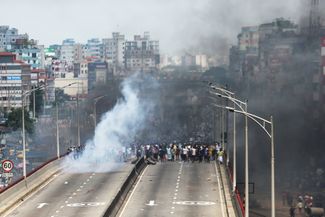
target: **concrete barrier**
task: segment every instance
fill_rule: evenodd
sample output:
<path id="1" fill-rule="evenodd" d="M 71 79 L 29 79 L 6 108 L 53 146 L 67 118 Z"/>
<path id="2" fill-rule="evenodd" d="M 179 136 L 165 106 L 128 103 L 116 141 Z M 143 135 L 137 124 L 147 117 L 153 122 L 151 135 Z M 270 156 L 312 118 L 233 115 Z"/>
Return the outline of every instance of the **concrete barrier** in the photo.
<path id="1" fill-rule="evenodd" d="M 58 160 L 54 158 L 27 175 L 26 179 L 22 178 L 18 180 L 14 183 L 1 191 L 0 194 L 0 216 L 9 209 L 19 202 L 22 201 L 29 195 L 36 190 L 47 181 L 54 175 L 60 171 L 60 164 L 62 160 Z"/>
<path id="2" fill-rule="evenodd" d="M 138 177 L 146 166 L 148 165 L 145 161 L 144 157 L 140 158 L 142 159 L 139 159 L 135 166 L 119 190 L 116 196 L 112 201 L 103 215 L 103 217 L 111 217 L 116 216 L 122 206 L 124 202 L 127 197 L 128 192 L 129 192 L 133 185 L 136 181 Z"/>

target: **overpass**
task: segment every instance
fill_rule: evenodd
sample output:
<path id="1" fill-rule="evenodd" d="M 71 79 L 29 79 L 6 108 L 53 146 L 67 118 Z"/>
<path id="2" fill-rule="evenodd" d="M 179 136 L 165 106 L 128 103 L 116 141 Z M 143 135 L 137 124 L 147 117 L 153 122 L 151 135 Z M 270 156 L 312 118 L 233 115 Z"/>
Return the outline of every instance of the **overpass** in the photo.
<path id="1" fill-rule="evenodd" d="M 211 216 L 230 217 L 242 215 L 240 209 L 236 209 L 236 202 L 230 191 L 231 187 L 224 165 L 219 165 L 213 161 L 209 163 L 189 162 L 160 162 L 149 166 L 143 158 L 135 164 L 127 163 L 123 164 L 116 170 L 109 172 L 72 173 L 62 171 L 62 164 L 57 160 L 44 167 L 28 178 L 33 178 L 28 182 L 38 182 L 39 186 L 31 188 L 31 184 L 22 180 L 0 194 L 1 203 L 0 210 L 1 216 L 12 217 L 47 217 L 90 216 L 94 217 L 105 216 L 118 216 L 122 217 L 135 216 Z M 13 196 L 12 192 L 21 192 Z"/>

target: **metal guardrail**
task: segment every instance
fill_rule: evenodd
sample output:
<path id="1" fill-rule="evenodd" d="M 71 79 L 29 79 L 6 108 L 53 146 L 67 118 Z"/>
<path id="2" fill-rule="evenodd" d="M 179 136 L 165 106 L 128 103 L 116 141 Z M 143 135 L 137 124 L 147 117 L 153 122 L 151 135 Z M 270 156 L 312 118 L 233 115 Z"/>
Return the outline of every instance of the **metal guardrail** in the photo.
<path id="1" fill-rule="evenodd" d="M 122 206 L 124 202 L 127 197 L 128 193 L 131 189 L 133 185 L 136 181 L 138 177 L 147 165 L 145 161 L 144 157 L 141 157 L 136 163 L 133 169 L 119 190 L 117 194 L 105 212 L 103 216 L 104 217 L 111 217 L 116 216 Z"/>
<path id="2" fill-rule="evenodd" d="M 54 161 L 58 159 L 59 158 L 55 157 L 51 159 L 38 166 L 38 167 L 27 174 L 26 173 L 26 178 L 30 177 L 32 175 L 43 168 L 47 165 Z M 22 175 L 22 177 L 12 183 L 6 187 L 0 190 L 0 194 L 1 194 L 10 189 L 11 188 L 12 188 L 19 183 L 23 181 L 24 181 L 24 177 Z M 62 155 L 59 157 L 63 157 L 67 155 L 69 153 L 66 153 Z"/>
<path id="3" fill-rule="evenodd" d="M 241 198 L 241 196 L 237 188 L 236 190 L 233 194 L 233 201 L 235 206 L 236 214 L 240 217 L 244 217 L 245 215 L 245 209 L 244 204 Z M 233 186 L 233 179 L 231 171 L 231 168 L 229 166 L 225 166 L 228 176 L 227 180 L 229 181 L 229 185 L 232 186 Z M 227 157 L 226 155 L 225 158 Z"/>

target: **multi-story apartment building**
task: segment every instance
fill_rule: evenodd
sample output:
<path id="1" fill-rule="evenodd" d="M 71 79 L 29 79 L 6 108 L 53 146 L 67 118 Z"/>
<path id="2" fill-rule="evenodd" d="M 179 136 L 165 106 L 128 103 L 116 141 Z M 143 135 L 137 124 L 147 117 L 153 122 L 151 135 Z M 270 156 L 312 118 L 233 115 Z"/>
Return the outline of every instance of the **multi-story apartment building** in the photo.
<path id="1" fill-rule="evenodd" d="M 84 56 L 85 57 L 90 57 L 99 60 L 103 59 L 103 47 L 101 42 L 98 38 L 94 38 L 89 40 L 88 39 L 86 46 L 85 44 L 83 48 Z"/>
<path id="2" fill-rule="evenodd" d="M 25 48 L 19 49 L 15 49 L 14 51 L 17 57 L 17 59 L 21 60 L 27 64 L 31 65 L 31 68 L 34 69 L 44 69 L 45 65 L 45 59 L 44 46 L 39 46 L 35 45 L 37 46 L 26 46 Z"/>
<path id="3" fill-rule="evenodd" d="M 67 63 L 72 65 L 75 60 L 75 49 L 76 51 L 75 47 L 76 43 L 75 43 L 74 39 L 68 38 L 70 39 L 67 39 L 63 40 L 60 51 L 60 60 L 67 62 Z"/>
<path id="4" fill-rule="evenodd" d="M 125 66 L 127 70 L 132 71 L 155 71 L 159 66 L 160 59 L 159 54 L 159 41 L 154 40 L 150 40 L 150 36 L 148 32 L 145 32 L 143 36 L 137 35 L 134 36 L 134 40 L 132 41 L 126 41 L 125 46 Z"/>
<path id="5" fill-rule="evenodd" d="M 17 108 L 22 107 L 23 97 L 23 93 L 31 89 L 31 72 L 30 65 L 16 59 L 16 55 L 12 53 L 6 52 L 1 52 L 0 55 L 0 105 L 3 111 L 7 111 L 13 108 Z M 26 95 L 27 99 L 24 101 L 24 105 L 28 108 L 29 102 L 28 97 L 30 96 Z"/>
<path id="6" fill-rule="evenodd" d="M 84 60 L 85 61 L 79 61 L 81 62 L 74 63 L 74 77 L 79 77 L 88 78 L 88 61 Z"/>
<path id="7" fill-rule="evenodd" d="M 125 36 L 120 34 L 119 32 L 113 32 L 112 34 L 112 38 L 107 38 L 102 40 L 103 48 L 103 52 L 104 60 L 106 60 L 107 61 L 109 65 L 120 68 L 125 66 L 125 61 L 124 63 L 125 55 Z"/>
<path id="8" fill-rule="evenodd" d="M 27 42 L 28 40 L 28 35 L 26 34 L 18 34 L 18 29 L 14 28 L 10 28 L 9 26 L 0 26 L 0 51 L 11 50 L 16 48 L 16 46 L 20 46 L 18 45 L 22 43 L 20 42 Z"/>

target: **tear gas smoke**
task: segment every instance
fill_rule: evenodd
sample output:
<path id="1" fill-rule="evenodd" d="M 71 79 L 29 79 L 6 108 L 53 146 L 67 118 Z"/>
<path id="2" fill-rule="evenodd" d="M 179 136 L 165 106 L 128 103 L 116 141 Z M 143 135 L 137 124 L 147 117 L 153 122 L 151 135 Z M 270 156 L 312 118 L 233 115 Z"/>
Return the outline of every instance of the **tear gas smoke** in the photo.
<path id="1" fill-rule="evenodd" d="M 91 172 L 95 170 L 97 172 L 106 172 L 114 170 L 124 163 L 116 163 L 121 162 L 122 154 L 126 152 L 126 146 L 134 141 L 135 136 L 144 128 L 147 116 L 147 114 L 153 109 L 154 105 L 150 100 L 141 98 L 140 96 L 143 89 L 141 84 L 146 84 L 145 88 L 155 88 L 157 84 L 152 78 L 144 78 L 137 74 L 136 74 L 123 81 L 121 85 L 121 90 L 123 98 L 119 99 L 113 109 L 107 112 L 101 117 L 101 121 L 96 127 L 94 137 L 90 140 L 87 141 L 83 152 L 78 157 L 76 152 L 70 155 L 64 163 L 70 166 L 67 172 Z"/>

